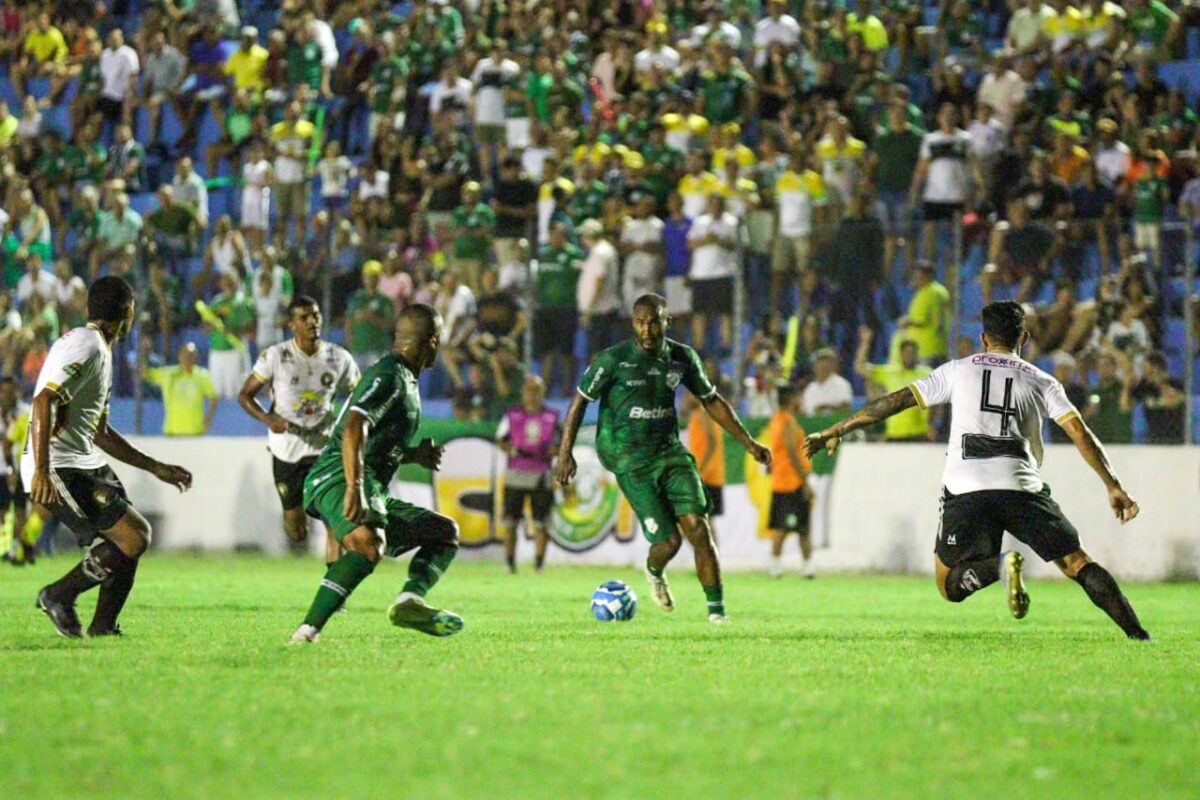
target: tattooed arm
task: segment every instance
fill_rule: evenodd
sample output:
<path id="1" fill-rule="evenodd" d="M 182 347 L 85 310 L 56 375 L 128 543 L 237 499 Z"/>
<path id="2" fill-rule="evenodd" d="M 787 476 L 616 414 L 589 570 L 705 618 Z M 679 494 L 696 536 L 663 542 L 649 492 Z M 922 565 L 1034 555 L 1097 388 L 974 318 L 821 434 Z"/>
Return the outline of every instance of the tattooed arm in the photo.
<path id="1" fill-rule="evenodd" d="M 916 396 L 910 388 L 906 387 L 869 403 L 845 419 L 823 430 L 807 436 L 806 449 L 810 457 L 824 448 L 831 455 L 835 452 L 842 438 L 853 431 L 878 423 L 900 412 L 917 405 Z"/>

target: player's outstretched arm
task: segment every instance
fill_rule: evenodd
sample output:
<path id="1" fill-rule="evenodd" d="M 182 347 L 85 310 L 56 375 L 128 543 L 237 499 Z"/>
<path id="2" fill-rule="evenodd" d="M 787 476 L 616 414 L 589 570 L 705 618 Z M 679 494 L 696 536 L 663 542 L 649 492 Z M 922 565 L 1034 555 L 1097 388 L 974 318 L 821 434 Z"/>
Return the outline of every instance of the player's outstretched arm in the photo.
<path id="1" fill-rule="evenodd" d="M 715 392 L 707 398 L 700 401 L 711 418 L 738 441 L 757 462 L 765 466 L 771 466 L 771 451 L 760 443 L 754 440 L 741 422 L 736 412 L 724 397 L 719 392 Z"/>
<path id="2" fill-rule="evenodd" d="M 287 432 L 288 428 L 288 422 L 275 413 L 264 410 L 256 398 L 266 384 L 262 379 L 252 372 L 246 379 L 238 395 L 239 406 L 251 416 L 265 425 L 274 433 L 279 434 Z"/>
<path id="3" fill-rule="evenodd" d="M 109 426 L 107 412 L 104 413 L 93 437 L 93 442 L 103 451 L 116 460 L 152 474 L 163 482 L 173 485 L 181 491 L 185 491 L 191 487 L 193 478 L 191 472 L 182 467 L 161 462 L 151 457 L 132 445 L 125 437 Z"/>
<path id="4" fill-rule="evenodd" d="M 555 467 L 555 479 L 562 486 L 568 485 L 575 476 L 576 464 L 572 451 L 580 427 L 588 405 L 588 400 L 581 394 L 577 392 L 567 413 L 563 426 Z"/>
<path id="5" fill-rule="evenodd" d="M 1123 524 L 1135 518 L 1140 510 L 1138 504 L 1127 494 L 1115 472 L 1100 441 L 1082 419 L 1077 416 L 1073 416 L 1062 422 L 1061 426 L 1090 467 L 1096 472 L 1106 486 L 1109 503 L 1116 517 Z"/>
<path id="6" fill-rule="evenodd" d="M 845 419 L 828 428 L 808 436 L 806 442 L 807 453 L 811 457 L 824 448 L 831 455 L 836 451 L 841 439 L 853 431 L 879 423 L 894 415 L 917 405 L 916 396 L 910 388 L 906 387 L 868 403 Z"/>
<path id="7" fill-rule="evenodd" d="M 58 501 L 58 493 L 51 480 L 49 470 L 49 445 L 51 436 L 53 411 L 59 400 L 58 395 L 51 389 L 45 388 L 33 399 L 30 428 L 31 447 L 35 466 L 30 493 L 32 500 L 36 503 L 46 506 Z"/>

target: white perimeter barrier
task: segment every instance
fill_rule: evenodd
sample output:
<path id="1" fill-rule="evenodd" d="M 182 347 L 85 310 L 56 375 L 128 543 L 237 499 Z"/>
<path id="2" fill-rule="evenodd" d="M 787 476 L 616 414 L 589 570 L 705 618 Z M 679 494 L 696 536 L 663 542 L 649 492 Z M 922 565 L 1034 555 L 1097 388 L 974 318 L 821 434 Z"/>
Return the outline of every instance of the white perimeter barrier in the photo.
<path id="1" fill-rule="evenodd" d="M 1139 446 L 1111 447 L 1108 452 L 1131 494 L 1142 504 L 1141 517 L 1124 527 L 1113 519 L 1102 484 L 1070 446 L 1048 446 L 1044 474 L 1056 499 L 1080 532 L 1084 549 L 1123 578 L 1149 580 L 1200 575 L 1200 448 Z M 814 526 L 817 568 L 831 571 L 932 573 L 932 547 L 938 524 L 938 500 L 944 455 L 941 446 L 854 444 L 843 447 L 835 473 L 815 487 L 820 495 Z M 184 465 L 195 473 L 194 489 L 182 495 L 147 474 L 114 464 L 135 504 L 155 523 L 155 547 L 219 551 L 245 547 L 280 553 L 286 549 L 270 457 L 262 440 L 234 437 L 186 439 L 135 436 L 134 443 L 156 457 Z M 723 562 L 734 569 L 765 567 L 770 544 L 760 536 L 760 509 L 751 501 L 749 488 L 743 483 L 725 488 L 725 515 L 716 521 Z M 550 563 L 637 565 L 643 561 L 646 547 L 639 533 L 626 529 L 579 554 L 551 547 Z M 471 450 L 447 453 L 447 479 L 486 490 L 491 467 L 480 463 L 477 438 Z M 430 506 L 435 496 L 432 486 L 396 483 L 392 489 L 408 500 Z M 500 558 L 500 548 L 496 544 L 464 549 L 463 558 Z M 1058 574 L 1035 557 L 1029 562 L 1034 575 Z M 798 564 L 795 542 L 787 542 L 787 559 L 792 565 Z M 485 512 L 458 509 L 460 514 L 475 515 L 476 528 Z M 321 537 L 312 536 L 313 552 L 321 551 Z M 468 480 L 458 465 L 480 474 Z M 523 543 L 521 553 L 528 557 L 532 547 Z M 679 564 L 690 561 L 685 547 Z"/>

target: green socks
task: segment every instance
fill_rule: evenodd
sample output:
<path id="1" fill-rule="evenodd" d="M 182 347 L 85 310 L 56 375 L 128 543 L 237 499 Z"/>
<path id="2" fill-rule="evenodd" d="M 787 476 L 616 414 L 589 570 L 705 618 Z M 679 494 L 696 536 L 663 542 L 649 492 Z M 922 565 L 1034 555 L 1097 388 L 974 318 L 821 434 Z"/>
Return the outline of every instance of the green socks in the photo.
<path id="1" fill-rule="evenodd" d="M 373 572 L 374 566 L 366 556 L 353 551 L 347 551 L 338 561 L 329 566 L 304 622 L 320 630 L 360 583 Z"/>
<path id="2" fill-rule="evenodd" d="M 722 585 L 718 584 L 714 586 L 706 586 L 702 587 L 705 595 L 709 614 L 725 614 L 725 609 L 723 601 L 723 590 Z"/>
<path id="3" fill-rule="evenodd" d="M 422 597 L 435 585 L 457 555 L 458 547 L 456 543 L 439 543 L 422 546 L 413 557 L 409 566 L 409 577 L 403 588 L 403 592 L 411 592 Z"/>

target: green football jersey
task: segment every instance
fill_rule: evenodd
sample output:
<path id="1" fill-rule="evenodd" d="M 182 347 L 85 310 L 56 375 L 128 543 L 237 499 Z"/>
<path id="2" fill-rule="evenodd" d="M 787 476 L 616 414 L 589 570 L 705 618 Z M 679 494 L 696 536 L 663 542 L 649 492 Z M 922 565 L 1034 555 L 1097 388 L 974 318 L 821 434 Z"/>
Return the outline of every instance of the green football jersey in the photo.
<path id="1" fill-rule="evenodd" d="M 627 471 L 681 447 L 675 403 L 676 388 L 681 384 L 701 400 L 711 397 L 716 391 L 706 374 L 696 350 L 668 338 L 659 354 L 646 353 L 632 340 L 604 350 L 593 360 L 583 377 L 578 391 L 587 400 L 600 403 L 596 447 L 601 463 L 613 473 Z"/>
<path id="2" fill-rule="evenodd" d="M 388 353 L 368 369 L 344 404 L 328 441 L 309 474 L 307 482 L 314 487 L 332 477 L 344 477 L 341 451 L 348 413 L 352 410 L 364 414 L 370 425 L 363 456 L 364 477 L 370 477 L 385 486 L 390 482 L 406 452 L 413 446 L 421 419 L 421 406 L 417 377 L 395 353 Z"/>

